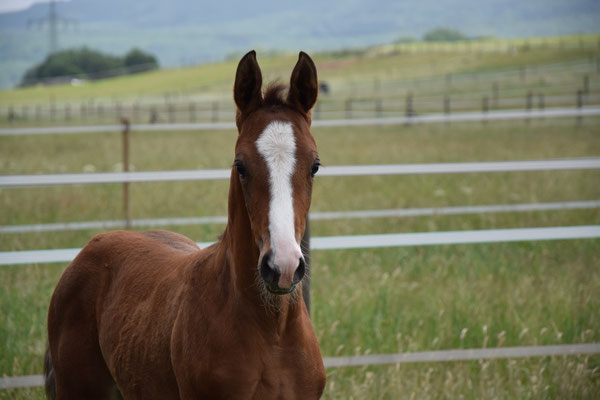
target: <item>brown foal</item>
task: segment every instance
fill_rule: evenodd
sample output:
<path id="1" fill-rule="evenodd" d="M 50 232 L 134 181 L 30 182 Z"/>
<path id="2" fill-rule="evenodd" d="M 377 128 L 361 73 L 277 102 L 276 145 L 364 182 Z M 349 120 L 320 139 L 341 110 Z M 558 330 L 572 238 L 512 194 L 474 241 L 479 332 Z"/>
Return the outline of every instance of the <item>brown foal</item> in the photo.
<path id="1" fill-rule="evenodd" d="M 191 240 L 181 235 L 165 231 L 130 232 L 118 231 L 95 236 L 66 269 L 53 294 L 48 315 L 49 346 L 45 361 L 46 389 L 49 397 L 61 399 L 102 399 L 111 397 L 118 390 L 125 399 L 317 399 L 324 390 L 326 377 L 320 349 L 302 297 L 301 288 L 305 265 L 300 246 L 311 198 L 312 180 L 319 166 L 316 144 L 310 132 L 311 110 L 317 100 L 318 84 L 315 65 L 308 55 L 301 52 L 292 74 L 288 94 L 284 98 L 282 86 L 272 86 L 262 95 L 262 76 L 254 50 L 244 56 L 238 66 L 234 88 L 238 135 L 230 180 L 227 226 L 219 242 L 202 250 Z"/>

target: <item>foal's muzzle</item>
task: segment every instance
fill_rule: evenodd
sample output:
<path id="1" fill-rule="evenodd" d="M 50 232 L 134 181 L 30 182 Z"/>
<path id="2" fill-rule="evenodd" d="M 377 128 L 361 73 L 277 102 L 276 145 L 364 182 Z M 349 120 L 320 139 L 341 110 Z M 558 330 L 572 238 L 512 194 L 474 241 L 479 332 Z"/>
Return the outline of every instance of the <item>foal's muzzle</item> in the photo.
<path id="1" fill-rule="evenodd" d="M 293 278 L 290 287 L 280 287 L 280 279 L 282 272 L 279 266 L 274 263 L 274 258 L 272 250 L 268 250 L 264 255 L 261 262 L 259 270 L 260 270 L 260 274 L 264 281 L 267 289 L 270 293 L 281 295 L 290 293 L 294 291 L 297 285 L 303 278 L 305 274 L 305 261 L 303 255 L 299 259 L 298 264 L 293 273 Z"/>

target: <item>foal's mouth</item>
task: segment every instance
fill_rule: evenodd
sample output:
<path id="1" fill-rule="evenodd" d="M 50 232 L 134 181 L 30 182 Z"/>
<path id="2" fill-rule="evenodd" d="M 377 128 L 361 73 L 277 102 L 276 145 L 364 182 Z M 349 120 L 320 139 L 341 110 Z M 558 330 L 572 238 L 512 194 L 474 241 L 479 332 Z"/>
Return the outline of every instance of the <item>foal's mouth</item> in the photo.
<path id="1" fill-rule="evenodd" d="M 265 285 L 267 291 L 273 294 L 278 295 L 283 295 L 290 294 L 295 291 L 298 285 L 294 283 L 290 288 L 286 289 L 283 289 L 278 287 L 276 288 L 272 288 L 268 286 L 270 285 Z"/>

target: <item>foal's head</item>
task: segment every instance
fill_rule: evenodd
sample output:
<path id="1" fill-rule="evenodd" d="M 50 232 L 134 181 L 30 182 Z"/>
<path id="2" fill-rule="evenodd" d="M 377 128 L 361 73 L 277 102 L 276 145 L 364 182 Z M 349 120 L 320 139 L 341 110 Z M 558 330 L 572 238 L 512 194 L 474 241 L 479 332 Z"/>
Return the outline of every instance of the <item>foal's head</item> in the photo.
<path id="1" fill-rule="evenodd" d="M 302 52 L 292 74 L 287 98 L 282 96 L 283 86 L 277 85 L 269 87 L 263 98 L 262 91 L 262 75 L 256 60 L 256 53 L 252 51 L 244 56 L 238 66 L 234 88 L 234 97 L 237 108 L 236 122 L 239 134 L 236 145 L 234 166 L 238 174 L 232 179 L 239 179 L 247 212 L 249 216 L 254 241 L 259 250 L 258 271 L 267 291 L 276 294 L 292 293 L 305 274 L 305 262 L 299 245 L 304 232 L 306 218 L 310 204 L 313 178 L 319 167 L 319 160 L 315 142 L 310 132 L 311 110 L 317 100 L 318 84 L 315 65 L 309 56 Z"/>

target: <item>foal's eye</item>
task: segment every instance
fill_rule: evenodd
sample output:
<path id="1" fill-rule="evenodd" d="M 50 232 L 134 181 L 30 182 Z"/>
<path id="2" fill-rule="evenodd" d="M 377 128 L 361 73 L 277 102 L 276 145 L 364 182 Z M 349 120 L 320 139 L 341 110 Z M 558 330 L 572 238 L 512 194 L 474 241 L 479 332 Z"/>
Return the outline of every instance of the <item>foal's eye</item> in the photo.
<path id="1" fill-rule="evenodd" d="M 243 178 L 247 177 L 248 172 L 244 164 L 241 160 L 235 160 L 234 164 L 239 175 Z"/>
<path id="2" fill-rule="evenodd" d="M 314 177 L 318 171 L 321 164 L 319 159 L 316 159 L 312 166 L 311 172 L 311 176 Z"/>

